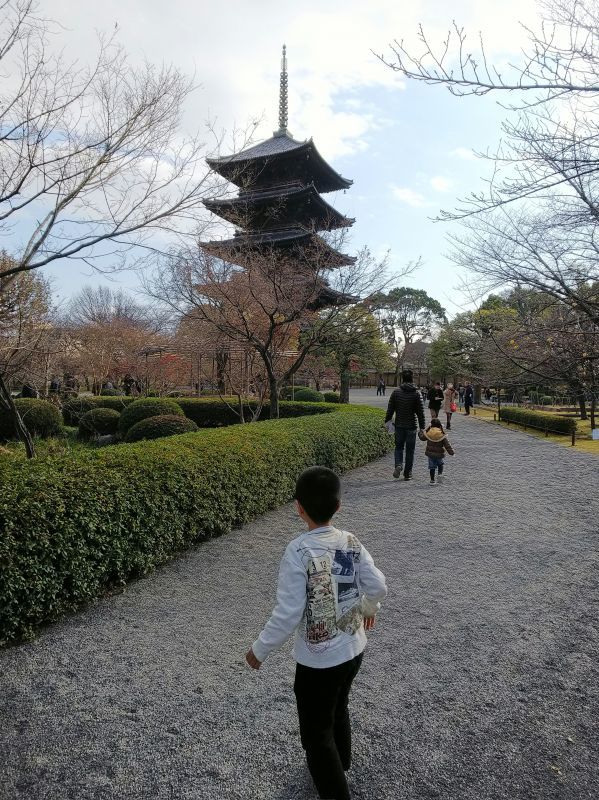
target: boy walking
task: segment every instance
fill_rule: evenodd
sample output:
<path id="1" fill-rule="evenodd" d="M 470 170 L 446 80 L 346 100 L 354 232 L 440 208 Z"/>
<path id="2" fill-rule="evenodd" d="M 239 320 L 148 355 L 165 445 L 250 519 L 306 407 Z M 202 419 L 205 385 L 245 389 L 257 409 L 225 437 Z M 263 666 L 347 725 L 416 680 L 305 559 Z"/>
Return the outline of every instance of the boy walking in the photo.
<path id="1" fill-rule="evenodd" d="M 295 630 L 294 656 L 297 662 L 294 689 L 299 717 L 300 735 L 309 769 L 320 797 L 329 800 L 349 800 L 350 795 L 345 775 L 351 764 L 351 732 L 348 703 L 352 683 L 360 667 L 367 641 L 365 631 L 374 628 L 376 614 L 387 593 L 384 575 L 376 568 L 368 551 L 352 534 L 334 527 L 330 522 L 340 506 L 341 487 L 339 477 L 326 467 L 312 467 L 302 473 L 297 482 L 295 495 L 298 512 L 309 530 L 295 538 L 287 547 L 280 565 L 276 603 L 270 619 L 246 655 L 247 663 L 257 670 L 269 654 L 283 644 Z"/>
<path id="2" fill-rule="evenodd" d="M 425 454 L 428 458 L 429 471 L 430 475 L 430 484 L 435 486 L 435 474 L 438 470 L 438 481 L 442 483 L 443 477 L 445 452 L 452 456 L 454 455 L 454 451 L 442 426 L 441 421 L 437 418 L 433 418 L 429 426 L 419 437 L 426 442 Z"/>

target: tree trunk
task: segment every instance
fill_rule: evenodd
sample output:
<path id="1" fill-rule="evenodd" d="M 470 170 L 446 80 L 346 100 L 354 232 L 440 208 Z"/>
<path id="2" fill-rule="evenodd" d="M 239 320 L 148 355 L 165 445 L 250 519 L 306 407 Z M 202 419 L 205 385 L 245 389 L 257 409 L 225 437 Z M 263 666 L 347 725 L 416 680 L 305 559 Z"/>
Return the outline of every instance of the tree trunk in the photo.
<path id="1" fill-rule="evenodd" d="M 0 405 L 8 414 L 12 422 L 15 433 L 18 439 L 24 443 L 28 459 L 35 457 L 35 450 L 32 438 L 25 426 L 12 398 L 10 391 L 6 384 L 2 375 L 0 373 Z"/>
<path id="2" fill-rule="evenodd" d="M 350 391 L 350 387 L 351 373 L 348 367 L 340 369 L 340 403 L 348 404 L 350 401 L 349 397 Z"/>
<path id="3" fill-rule="evenodd" d="M 270 405 L 270 419 L 278 419 L 279 415 L 278 380 L 273 376 L 269 376 Z"/>
<path id="4" fill-rule="evenodd" d="M 393 386 L 397 388 L 400 384 L 402 367 L 402 360 L 398 356 L 396 363 L 393 381 Z"/>
<path id="5" fill-rule="evenodd" d="M 224 395 L 226 392 L 226 380 L 225 382 L 226 369 L 228 361 L 228 352 L 225 350 L 221 350 L 216 353 L 217 388 L 219 393 Z"/>
<path id="6" fill-rule="evenodd" d="M 578 400 L 580 412 L 580 419 L 584 421 L 588 419 L 588 415 L 587 414 L 585 396 L 583 392 L 578 392 Z"/>
<path id="7" fill-rule="evenodd" d="M 595 423 L 596 401 L 596 397 L 594 391 L 591 397 L 590 406 L 590 421 L 591 433 L 595 428 Z"/>

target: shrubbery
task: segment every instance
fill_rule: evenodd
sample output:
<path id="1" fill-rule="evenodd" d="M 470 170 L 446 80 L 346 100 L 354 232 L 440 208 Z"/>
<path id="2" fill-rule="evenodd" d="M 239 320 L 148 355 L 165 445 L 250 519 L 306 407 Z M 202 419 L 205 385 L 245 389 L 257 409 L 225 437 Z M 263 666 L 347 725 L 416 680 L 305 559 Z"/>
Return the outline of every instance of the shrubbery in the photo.
<path id="1" fill-rule="evenodd" d="M 183 416 L 183 411 L 180 405 L 174 400 L 166 398 L 152 398 L 148 397 L 136 400 L 125 408 L 121 414 L 119 422 L 119 430 L 123 437 L 133 425 L 142 420 L 152 417 L 162 415 L 174 415 Z"/>
<path id="2" fill-rule="evenodd" d="M 335 392 L 324 392 L 323 394 L 325 402 L 332 403 L 340 403 L 340 397 L 339 393 Z"/>
<path id="3" fill-rule="evenodd" d="M 296 391 L 294 396 L 296 401 L 311 402 L 324 402 L 324 395 L 320 392 L 313 389 L 308 388 L 304 388 Z"/>
<path id="4" fill-rule="evenodd" d="M 128 431 L 125 437 L 125 441 L 129 443 L 145 440 L 149 440 L 197 431 L 198 427 L 196 423 L 184 416 L 166 414 L 147 418 L 133 425 Z"/>
<path id="5" fill-rule="evenodd" d="M 161 440 L 89 450 L 77 450 L 56 459 L 22 462 L 0 459 L 0 531 L 0 640 L 9 641 L 32 635 L 37 626 L 52 620 L 136 576 L 144 574 L 190 544 L 223 533 L 291 499 L 296 478 L 307 465 L 324 464 L 340 472 L 359 466 L 386 453 L 392 445 L 392 438 L 382 429 L 383 412 L 377 409 L 322 405 L 310 407 L 329 411 L 301 419 L 286 419 L 210 431 Z"/>
<path id="6" fill-rule="evenodd" d="M 501 421 L 512 422 L 525 426 L 546 431 L 568 434 L 576 432 L 576 422 L 574 419 L 551 413 L 530 409 L 514 407 L 501 407 L 500 416 Z"/>
<path id="7" fill-rule="evenodd" d="M 82 415 L 79 425 L 79 436 L 82 438 L 91 438 L 95 436 L 116 434 L 118 427 L 120 415 L 118 411 L 112 409 L 99 407 L 91 410 Z"/>
<path id="8" fill-rule="evenodd" d="M 301 385 L 296 385 L 295 387 L 287 386 L 283 387 L 280 391 L 280 398 L 283 400 L 292 400 L 292 394 L 296 397 L 297 392 L 309 388 Z"/>
<path id="9" fill-rule="evenodd" d="M 62 427 L 61 415 L 56 406 L 45 400 L 30 398 L 17 398 L 14 402 L 26 428 L 32 436 L 37 436 L 41 438 L 47 438 L 59 434 Z M 2 409 L 0 413 L 0 440 L 9 440 L 15 438 L 15 433 L 9 414 Z"/>
<path id="10" fill-rule="evenodd" d="M 176 401 L 182 409 L 185 416 L 192 420 L 201 428 L 213 428 L 239 424 L 239 417 L 236 412 L 237 406 L 237 398 L 228 398 L 227 404 L 218 398 L 181 398 Z M 291 417 L 304 416 L 329 412 L 333 410 L 325 405 L 316 405 L 312 403 L 306 403 L 281 401 L 279 405 L 279 414 L 281 419 Z M 270 413 L 269 406 L 267 402 L 262 408 L 259 418 L 261 421 L 269 419 Z M 254 412 L 257 406 L 257 402 L 252 400 L 244 406 L 247 411 Z"/>
<path id="11" fill-rule="evenodd" d="M 114 389 L 105 388 L 101 390 L 100 395 L 102 397 L 114 397 L 121 396 L 121 392 L 119 390 L 115 389 Z"/>
<path id="12" fill-rule="evenodd" d="M 72 426 L 78 426 L 83 415 L 94 408 L 109 408 L 120 412 L 128 405 L 135 401 L 135 397 L 125 396 L 114 397 L 108 396 L 84 396 L 70 399 L 63 404 L 62 412 L 65 424 Z"/>

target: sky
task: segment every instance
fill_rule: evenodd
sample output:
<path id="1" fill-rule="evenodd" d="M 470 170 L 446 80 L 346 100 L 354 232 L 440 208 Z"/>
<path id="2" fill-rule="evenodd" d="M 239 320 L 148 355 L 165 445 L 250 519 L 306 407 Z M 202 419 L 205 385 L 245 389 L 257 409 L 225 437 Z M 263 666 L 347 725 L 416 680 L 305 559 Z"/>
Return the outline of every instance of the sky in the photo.
<path id="1" fill-rule="evenodd" d="M 254 140 L 267 139 L 278 126 L 278 95 L 281 45 L 287 45 L 289 81 L 289 129 L 296 140 L 312 137 L 322 155 L 344 176 L 353 180 L 351 189 L 325 198 L 355 221 L 348 250 L 366 245 L 380 256 L 389 249 L 391 273 L 421 257 L 424 266 L 402 283 L 426 290 L 454 315 L 469 303 L 460 286 L 463 278 L 447 257 L 449 225 L 432 221 L 442 208 L 451 209 L 459 198 L 480 189 L 490 166 L 472 153 L 491 149 L 499 143 L 504 110 L 493 97 L 455 98 L 446 89 L 407 81 L 383 64 L 373 53 L 391 57 L 390 42 L 403 39 L 414 49 L 422 49 L 415 38 L 420 22 L 433 42 L 441 42 L 453 20 L 466 29 L 473 48 L 480 31 L 492 61 L 501 66 L 517 60 L 527 37 L 522 23 L 536 27 L 540 16 L 535 0 L 411 0 L 410 4 L 392 0 L 305 0 L 299 3 L 282 0 L 168 0 L 102 0 L 40 0 L 41 12 L 62 24 L 54 43 L 82 63 L 95 51 L 98 32 L 114 32 L 133 62 L 172 63 L 193 77 L 198 87 L 185 107 L 184 132 L 206 131 L 207 123 L 224 133 L 223 151 L 230 151 L 232 132 L 260 119 Z M 108 280 L 76 262 L 62 262 L 47 270 L 59 298 L 67 299 L 86 285 Z M 136 291 L 140 281 L 133 272 L 112 278 L 112 283 Z"/>

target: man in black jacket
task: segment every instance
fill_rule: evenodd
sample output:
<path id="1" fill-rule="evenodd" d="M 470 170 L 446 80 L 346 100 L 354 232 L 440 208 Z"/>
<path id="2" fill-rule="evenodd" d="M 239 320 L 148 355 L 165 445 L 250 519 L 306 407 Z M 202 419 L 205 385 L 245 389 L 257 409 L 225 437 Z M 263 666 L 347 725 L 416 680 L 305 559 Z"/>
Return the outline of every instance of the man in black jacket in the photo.
<path id="1" fill-rule="evenodd" d="M 405 446 L 405 463 L 404 480 L 411 480 L 417 429 L 424 430 L 425 424 L 424 407 L 421 395 L 413 384 L 413 375 L 411 370 L 404 370 L 401 374 L 402 385 L 392 392 L 389 401 L 385 422 L 389 422 L 395 413 L 395 469 L 393 474 L 395 478 L 399 478 L 403 468 L 403 458 Z"/>

